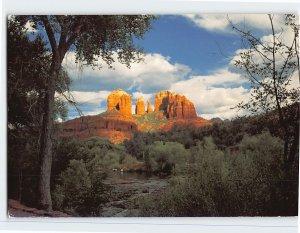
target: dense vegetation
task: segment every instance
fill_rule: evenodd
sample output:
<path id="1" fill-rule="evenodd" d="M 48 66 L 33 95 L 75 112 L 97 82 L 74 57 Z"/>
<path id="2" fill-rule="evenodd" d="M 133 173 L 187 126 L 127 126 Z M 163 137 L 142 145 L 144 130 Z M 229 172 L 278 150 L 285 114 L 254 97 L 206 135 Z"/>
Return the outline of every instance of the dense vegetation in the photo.
<path id="1" fill-rule="evenodd" d="M 273 137 L 267 131 L 255 136 L 245 135 L 234 151 L 218 149 L 213 141 L 212 137 L 207 137 L 195 146 L 191 148 L 190 155 L 191 162 L 187 172 L 171 177 L 171 185 L 167 190 L 160 194 L 141 199 L 140 202 L 143 216 L 258 216 L 297 215 L 297 167 L 292 168 L 290 172 L 285 172 L 283 168 L 282 154 L 283 152 L 282 142 L 279 138 Z"/>
<path id="2" fill-rule="evenodd" d="M 61 139 L 56 141 L 51 183 L 54 208 L 74 215 L 87 216 L 98 216 L 103 206 L 110 199 L 110 188 L 102 183 L 109 171 L 113 169 L 123 169 L 128 172 L 133 171 L 146 172 L 166 177 L 170 180 L 170 185 L 167 189 L 157 194 L 149 194 L 139 200 L 141 216 L 239 216 L 243 215 L 260 216 L 297 215 L 298 185 L 298 154 L 294 163 L 287 167 L 283 159 L 283 142 L 281 135 L 272 120 L 263 122 L 259 116 L 228 121 L 197 129 L 175 129 L 171 131 L 162 133 L 137 133 L 133 138 L 118 145 L 113 144 L 107 140 L 95 137 L 83 140 L 73 139 Z M 18 190 L 14 177 L 9 177 L 10 195 L 20 194 L 23 202 L 33 205 L 32 198 L 35 194 L 35 177 L 27 176 L 23 173 L 22 189 Z M 27 165 L 23 169 L 34 169 L 37 165 L 34 156 L 36 152 L 27 145 L 28 157 L 23 163 Z M 17 154 L 21 146 L 16 144 L 13 148 Z"/>

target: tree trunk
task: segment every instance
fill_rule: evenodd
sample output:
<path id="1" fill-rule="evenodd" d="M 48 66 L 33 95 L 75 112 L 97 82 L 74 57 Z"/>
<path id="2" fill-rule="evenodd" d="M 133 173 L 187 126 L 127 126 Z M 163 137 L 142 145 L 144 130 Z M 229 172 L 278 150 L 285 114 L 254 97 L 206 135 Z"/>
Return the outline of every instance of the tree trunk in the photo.
<path id="1" fill-rule="evenodd" d="M 47 83 L 47 87 L 44 104 L 44 115 L 42 125 L 41 139 L 40 156 L 40 166 L 39 189 L 39 202 L 40 208 L 48 210 L 52 210 L 52 202 L 50 190 L 51 167 L 52 165 L 52 134 L 54 122 L 54 104 L 55 86 L 58 73 L 60 65 L 57 63 L 53 62 L 50 69 L 50 74 Z"/>

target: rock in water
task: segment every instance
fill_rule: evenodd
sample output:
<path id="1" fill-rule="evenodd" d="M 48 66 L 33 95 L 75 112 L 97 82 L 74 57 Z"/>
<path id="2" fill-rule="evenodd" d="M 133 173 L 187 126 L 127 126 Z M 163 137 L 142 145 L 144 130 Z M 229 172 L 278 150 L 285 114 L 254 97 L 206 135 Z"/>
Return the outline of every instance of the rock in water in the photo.
<path id="1" fill-rule="evenodd" d="M 196 111 L 194 106 L 193 103 L 184 96 L 168 91 L 164 90 L 157 93 L 155 97 L 155 112 L 162 111 L 163 111 L 164 115 L 169 119 L 188 119 L 197 117 Z"/>
<path id="2" fill-rule="evenodd" d="M 132 115 L 132 97 L 126 92 L 121 89 L 117 89 L 117 90 L 112 91 L 109 95 L 107 99 L 107 111 L 109 112 L 115 109 L 116 110 L 120 113 L 127 116 L 131 117 Z"/>
<path id="3" fill-rule="evenodd" d="M 139 97 L 136 102 L 136 106 L 135 113 L 137 115 L 141 115 L 145 114 L 145 108 L 144 99 L 143 97 Z"/>

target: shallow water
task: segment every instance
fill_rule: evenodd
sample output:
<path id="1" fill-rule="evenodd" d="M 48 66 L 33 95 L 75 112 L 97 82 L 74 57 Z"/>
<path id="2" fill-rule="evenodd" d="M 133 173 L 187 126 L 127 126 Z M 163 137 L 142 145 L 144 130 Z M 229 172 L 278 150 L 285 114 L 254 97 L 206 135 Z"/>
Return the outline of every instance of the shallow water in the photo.
<path id="1" fill-rule="evenodd" d="M 140 216 L 138 199 L 143 196 L 153 193 L 161 191 L 168 186 L 168 178 L 160 178 L 156 176 L 150 176 L 144 173 L 128 172 L 122 172 L 118 171 L 109 173 L 107 177 L 103 182 L 111 187 L 111 198 L 109 202 L 105 206 L 102 211 L 100 216 L 107 217 L 136 217 Z"/>

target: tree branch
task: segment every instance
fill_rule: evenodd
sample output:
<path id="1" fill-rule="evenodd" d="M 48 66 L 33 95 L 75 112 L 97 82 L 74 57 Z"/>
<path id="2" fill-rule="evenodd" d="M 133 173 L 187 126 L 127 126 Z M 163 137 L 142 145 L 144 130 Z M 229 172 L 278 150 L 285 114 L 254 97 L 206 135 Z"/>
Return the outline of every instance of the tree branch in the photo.
<path id="1" fill-rule="evenodd" d="M 63 19 L 60 18 L 63 16 L 56 16 L 56 18 L 60 26 L 61 32 L 60 38 L 58 46 L 58 50 L 61 56 L 62 56 L 62 50 L 64 47 L 66 42 L 67 32 L 67 31 L 63 23 Z"/>
<path id="2" fill-rule="evenodd" d="M 58 50 L 55 38 L 54 32 L 47 17 L 48 16 L 40 16 L 41 20 L 43 23 L 48 37 L 53 53 L 57 55 L 58 51 Z"/>
<path id="3" fill-rule="evenodd" d="M 75 41 L 80 32 L 81 29 L 83 25 L 82 23 L 83 19 L 83 17 L 81 17 L 78 23 L 75 27 L 73 32 L 66 42 L 63 48 L 62 48 L 64 53 L 68 52 L 67 51 L 70 47 Z"/>
<path id="4" fill-rule="evenodd" d="M 248 37 L 252 39 L 254 41 L 255 41 L 265 49 L 270 52 L 271 52 L 270 49 L 265 46 L 260 40 L 256 38 L 252 35 L 249 33 L 243 31 L 236 27 L 228 17 L 227 19 L 229 22 L 233 30 L 237 31 L 240 35 L 241 34 L 242 37 Z"/>

